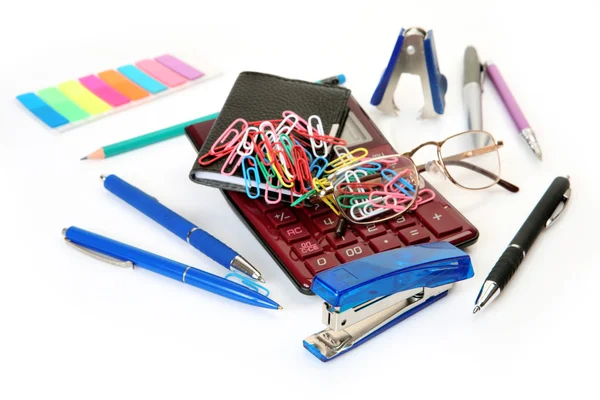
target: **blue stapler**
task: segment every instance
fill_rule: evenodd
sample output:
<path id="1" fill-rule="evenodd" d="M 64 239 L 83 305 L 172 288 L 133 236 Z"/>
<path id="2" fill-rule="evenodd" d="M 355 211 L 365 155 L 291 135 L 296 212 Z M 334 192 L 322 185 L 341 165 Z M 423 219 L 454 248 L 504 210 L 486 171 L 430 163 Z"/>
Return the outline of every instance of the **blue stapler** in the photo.
<path id="1" fill-rule="evenodd" d="M 411 246 L 384 252 L 360 259 L 317 274 L 314 279 L 311 290 L 325 301 L 323 305 L 323 323 L 328 326 L 325 330 L 310 336 L 304 340 L 304 347 L 323 362 L 327 361 L 356 347 L 445 296 L 454 282 L 470 278 L 474 275 L 470 258 L 466 253 L 447 242 L 439 242 Z"/>
<path id="2" fill-rule="evenodd" d="M 402 29 L 399 35 L 388 64 L 370 102 L 386 114 L 395 115 L 398 109 L 394 101 L 394 94 L 401 76 L 404 73 L 416 75 L 420 77 L 423 93 L 424 104 L 421 118 L 431 118 L 444 113 L 445 103 L 445 94 L 447 90 L 447 82 L 445 76 L 440 73 L 432 30 L 426 31 L 420 28 L 410 28 L 406 30 Z"/>

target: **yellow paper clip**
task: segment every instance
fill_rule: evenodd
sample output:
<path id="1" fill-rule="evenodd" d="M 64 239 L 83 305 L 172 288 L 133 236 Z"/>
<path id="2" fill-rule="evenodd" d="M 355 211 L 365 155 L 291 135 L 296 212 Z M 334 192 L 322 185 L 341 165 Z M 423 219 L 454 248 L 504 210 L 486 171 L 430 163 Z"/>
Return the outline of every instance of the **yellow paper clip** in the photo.
<path id="1" fill-rule="evenodd" d="M 351 151 L 349 151 L 345 146 L 341 146 L 337 145 L 334 150 L 339 157 L 329 163 L 329 168 L 325 170 L 325 174 L 331 174 L 356 162 L 364 158 L 368 155 L 368 150 L 365 148 L 357 148 Z"/>

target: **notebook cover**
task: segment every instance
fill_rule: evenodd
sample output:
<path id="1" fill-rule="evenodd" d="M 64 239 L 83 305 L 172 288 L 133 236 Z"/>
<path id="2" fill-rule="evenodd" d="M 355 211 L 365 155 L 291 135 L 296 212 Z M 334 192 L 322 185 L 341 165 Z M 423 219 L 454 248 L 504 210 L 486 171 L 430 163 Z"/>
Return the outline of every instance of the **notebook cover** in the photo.
<path id="1" fill-rule="evenodd" d="M 237 118 L 243 118 L 249 121 L 276 119 L 282 118 L 282 112 L 288 110 L 293 111 L 305 119 L 312 115 L 317 115 L 321 118 L 325 132 L 330 132 L 334 124 L 339 124 L 338 135 L 342 132 L 349 110 L 347 103 L 351 93 L 349 89 L 336 86 L 319 84 L 254 72 L 242 72 L 238 77 L 218 117 L 201 149 L 197 158 L 190 172 L 190 179 L 197 183 L 222 189 L 244 192 L 246 187 L 237 184 L 219 181 L 216 174 L 213 179 L 203 179 L 196 176 L 196 172 L 203 171 L 219 174 L 227 157 L 220 159 L 208 166 L 203 166 L 198 163 L 198 159 L 207 153 L 213 144 L 226 128 Z M 242 178 L 241 168 L 233 175 Z"/>

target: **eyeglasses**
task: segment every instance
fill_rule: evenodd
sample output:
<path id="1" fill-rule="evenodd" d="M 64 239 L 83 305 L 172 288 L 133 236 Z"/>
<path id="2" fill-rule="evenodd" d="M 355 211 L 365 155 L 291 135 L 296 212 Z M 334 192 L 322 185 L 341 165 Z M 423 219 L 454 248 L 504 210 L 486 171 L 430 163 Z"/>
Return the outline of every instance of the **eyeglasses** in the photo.
<path id="1" fill-rule="evenodd" d="M 436 193 L 424 187 L 424 182 L 419 178 L 419 173 L 428 172 L 435 174 L 441 173 L 457 186 L 471 190 L 479 190 L 488 188 L 496 184 L 512 192 L 518 192 L 518 187 L 500 178 L 501 169 L 498 149 L 504 145 L 501 141 L 497 142 L 490 133 L 483 131 L 468 131 L 451 136 L 440 142 L 426 142 L 406 153 L 364 159 L 343 167 L 322 179 L 314 180 L 319 199 L 328 205 L 339 215 L 356 224 L 378 223 L 398 216 L 434 199 Z M 412 158 L 416 152 L 427 146 L 437 146 L 437 159 L 417 166 Z M 346 153 L 346 158 L 351 157 L 351 153 Z"/>

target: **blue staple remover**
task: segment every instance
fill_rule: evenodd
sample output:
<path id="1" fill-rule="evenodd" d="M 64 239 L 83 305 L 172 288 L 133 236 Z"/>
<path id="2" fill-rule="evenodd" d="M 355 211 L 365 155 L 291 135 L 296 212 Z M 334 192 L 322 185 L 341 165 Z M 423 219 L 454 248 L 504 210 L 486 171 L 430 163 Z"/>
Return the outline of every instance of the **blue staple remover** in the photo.
<path id="1" fill-rule="evenodd" d="M 325 301 L 323 305 L 323 323 L 328 326 L 325 330 L 310 336 L 304 340 L 304 347 L 323 362 L 327 361 L 356 347 L 445 296 L 454 282 L 470 278 L 474 275 L 470 258 L 466 253 L 447 242 L 439 242 L 411 246 L 384 252 L 347 263 L 320 273 L 315 276 L 311 290 Z"/>
<path id="2" fill-rule="evenodd" d="M 424 104 L 421 118 L 431 118 L 444 113 L 445 103 L 445 94 L 447 90 L 447 82 L 445 76 L 441 74 L 438 63 L 433 32 L 414 27 L 406 30 L 402 29 L 399 35 L 388 64 L 372 97 L 371 103 L 386 114 L 395 115 L 398 109 L 394 101 L 394 94 L 401 76 L 404 73 L 416 75 L 420 77 L 423 93 Z"/>

